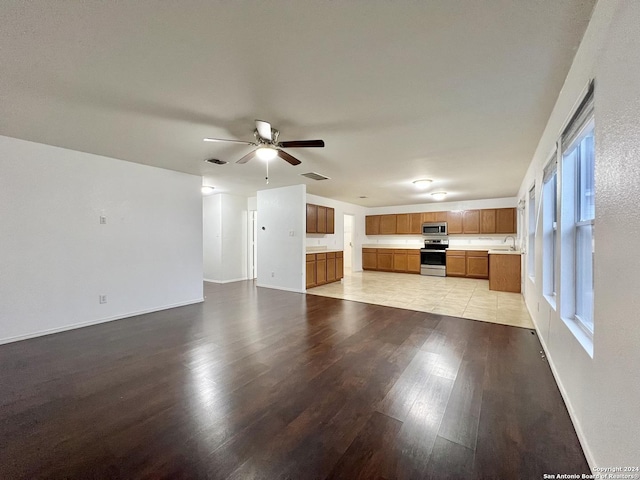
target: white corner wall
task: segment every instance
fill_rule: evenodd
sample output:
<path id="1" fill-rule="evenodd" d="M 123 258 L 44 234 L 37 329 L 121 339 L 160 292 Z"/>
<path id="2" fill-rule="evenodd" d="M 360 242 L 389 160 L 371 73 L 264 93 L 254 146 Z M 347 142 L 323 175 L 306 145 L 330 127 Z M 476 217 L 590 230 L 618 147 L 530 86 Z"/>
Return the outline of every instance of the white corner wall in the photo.
<path id="1" fill-rule="evenodd" d="M 640 172 L 640 57 L 635 53 L 640 51 L 640 1 L 599 0 L 587 30 L 520 190 L 520 196 L 524 196 L 535 181 L 536 201 L 540 200 L 542 170 L 562 129 L 590 79 L 595 78 L 596 208 L 595 233 L 595 302 L 593 359 L 581 346 L 555 310 L 550 307 L 541 292 L 542 245 L 540 235 L 535 242 L 535 281 L 525 275 L 525 298 L 591 467 L 619 467 L 640 465 L 638 438 L 640 430 L 640 386 L 638 370 L 640 363 L 640 325 L 638 321 L 640 281 L 640 270 L 634 256 L 640 233 L 639 192 Z"/>
<path id="2" fill-rule="evenodd" d="M 248 229 L 247 210 L 247 197 L 227 194 L 217 194 L 203 197 L 203 237 L 204 277 L 206 281 L 218 283 L 225 283 L 243 280 L 247 280 L 247 233 Z"/>
<path id="3" fill-rule="evenodd" d="M 368 208 L 357 205 L 311 194 L 307 194 L 306 203 L 309 203 L 334 208 L 335 212 L 334 225 L 335 223 L 334 234 L 306 234 L 306 246 L 311 247 L 327 247 L 327 249 L 335 249 L 344 250 L 344 214 L 354 215 L 353 255 L 354 253 L 352 267 L 354 272 L 362 271 L 362 244 L 365 243 L 365 220 Z"/>
<path id="4" fill-rule="evenodd" d="M 305 245 L 306 185 L 296 185 L 288 187 L 276 188 L 257 192 L 257 220 L 258 226 L 257 251 L 257 286 L 299 292 L 305 292 Z"/>
<path id="5" fill-rule="evenodd" d="M 0 343 L 8 342 L 128 316 L 202 301 L 202 204 L 199 177 L 85 153 L 0 136 L 0 335 Z M 107 303 L 99 304 L 99 295 L 107 295 Z M 100 216 L 106 216 L 107 224 L 100 224 Z"/>

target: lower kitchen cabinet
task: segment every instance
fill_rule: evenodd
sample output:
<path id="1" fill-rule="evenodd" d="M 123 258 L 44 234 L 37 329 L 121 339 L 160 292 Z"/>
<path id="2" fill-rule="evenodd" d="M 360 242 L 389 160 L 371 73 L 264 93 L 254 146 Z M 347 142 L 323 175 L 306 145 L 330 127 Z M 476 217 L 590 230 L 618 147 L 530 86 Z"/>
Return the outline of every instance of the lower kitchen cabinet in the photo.
<path id="1" fill-rule="evenodd" d="M 491 290 L 519 293 L 521 292 L 521 256 L 516 254 L 493 254 L 489 256 L 490 267 L 489 288 Z"/>
<path id="2" fill-rule="evenodd" d="M 489 278 L 489 260 L 487 251 L 466 251 L 466 277 L 486 279 Z"/>
<path id="3" fill-rule="evenodd" d="M 373 248 L 362 248 L 362 264 L 363 270 L 377 270 L 377 249 Z"/>
<path id="4" fill-rule="evenodd" d="M 306 289 L 321 285 L 338 281 L 344 276 L 343 271 L 344 256 L 342 251 L 337 252 L 331 252 L 312 254 L 306 254 Z"/>
<path id="5" fill-rule="evenodd" d="M 362 262 L 363 270 L 384 271 L 402 273 L 420 273 L 420 251 L 417 249 L 391 249 L 387 248 L 383 249 L 367 248 L 362 248 Z"/>
<path id="6" fill-rule="evenodd" d="M 407 273 L 415 273 L 420 274 L 420 250 L 407 250 Z"/>
<path id="7" fill-rule="evenodd" d="M 311 288 L 316 286 L 316 265 L 315 254 L 306 254 L 306 288 Z"/>
<path id="8" fill-rule="evenodd" d="M 446 276 L 452 276 L 485 279 L 489 278 L 489 266 L 488 251 L 483 251 L 447 250 L 446 255 Z"/>
<path id="9" fill-rule="evenodd" d="M 466 252 L 463 250 L 446 250 L 446 275 L 451 276 L 466 277 Z"/>

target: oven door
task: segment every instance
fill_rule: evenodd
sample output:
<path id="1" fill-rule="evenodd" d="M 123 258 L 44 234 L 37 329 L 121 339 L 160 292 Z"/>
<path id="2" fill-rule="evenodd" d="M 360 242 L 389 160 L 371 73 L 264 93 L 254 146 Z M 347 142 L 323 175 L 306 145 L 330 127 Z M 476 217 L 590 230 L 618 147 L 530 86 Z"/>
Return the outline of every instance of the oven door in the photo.
<path id="1" fill-rule="evenodd" d="M 421 259 L 421 275 L 438 276 L 446 276 L 446 249 L 421 249 L 420 257 Z"/>

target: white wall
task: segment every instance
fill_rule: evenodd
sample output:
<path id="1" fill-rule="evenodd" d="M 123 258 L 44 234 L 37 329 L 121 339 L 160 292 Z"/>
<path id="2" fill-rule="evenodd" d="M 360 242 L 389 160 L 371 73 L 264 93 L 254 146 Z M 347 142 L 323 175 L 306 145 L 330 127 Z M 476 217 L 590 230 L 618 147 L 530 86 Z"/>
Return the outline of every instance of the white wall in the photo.
<path id="1" fill-rule="evenodd" d="M 214 195 L 203 197 L 203 231 L 204 253 L 204 280 L 219 283 L 225 283 L 247 279 L 247 249 L 248 235 L 247 198 L 240 196 L 223 193 Z"/>
<path id="2" fill-rule="evenodd" d="M 306 185 L 297 185 L 288 187 L 276 188 L 257 192 L 258 235 L 257 244 L 257 259 L 258 267 L 257 286 L 300 292 L 304 292 L 306 288 L 305 281 L 305 242 L 306 220 Z"/>
<path id="3" fill-rule="evenodd" d="M 306 202 L 318 205 L 334 208 L 335 212 L 335 223 L 334 234 L 306 234 L 306 246 L 311 247 L 325 246 L 329 249 L 333 249 L 344 250 L 344 215 L 349 214 L 354 216 L 354 239 L 353 250 L 354 254 L 353 263 L 353 271 L 362 271 L 361 248 L 365 238 L 365 219 L 368 209 L 365 207 L 315 195 L 307 194 Z"/>
<path id="4" fill-rule="evenodd" d="M 525 280 L 525 298 L 591 466 L 596 467 L 640 465 L 638 437 L 640 430 L 640 386 L 638 370 L 640 363 L 640 325 L 638 321 L 640 281 L 640 271 L 634 253 L 640 237 L 640 216 L 638 208 L 640 177 L 640 58 L 636 52 L 640 51 L 640 2 L 600 0 L 596 6 L 591 21 L 521 187 L 520 194 L 524 196 L 535 180 L 537 202 L 540 198 L 542 170 L 566 121 L 590 79 L 595 78 L 596 206 L 595 233 L 595 301 L 593 359 L 589 355 L 557 313 L 549 305 L 541 291 L 542 242 L 540 236 L 536 239 L 535 281 Z"/>
<path id="5" fill-rule="evenodd" d="M 70 150 L 0 136 L 0 343 L 190 303 L 202 301 L 202 208 L 199 177 Z M 107 295 L 107 304 L 99 304 L 99 295 Z M 107 216 L 107 224 L 101 225 L 99 219 L 101 215 Z"/>

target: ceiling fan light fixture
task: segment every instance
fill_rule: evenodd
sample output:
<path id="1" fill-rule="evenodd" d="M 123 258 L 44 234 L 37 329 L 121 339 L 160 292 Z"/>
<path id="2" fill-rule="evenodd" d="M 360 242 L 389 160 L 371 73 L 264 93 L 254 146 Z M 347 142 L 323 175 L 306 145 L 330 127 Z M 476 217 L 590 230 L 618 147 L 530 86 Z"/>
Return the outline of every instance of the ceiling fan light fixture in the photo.
<path id="1" fill-rule="evenodd" d="M 445 199 L 447 195 L 447 192 L 435 192 L 431 194 L 434 199 L 439 201 Z"/>
<path id="2" fill-rule="evenodd" d="M 201 192 L 203 196 L 211 195 L 214 191 L 214 187 L 212 186 L 202 186 L 201 188 Z"/>
<path id="3" fill-rule="evenodd" d="M 274 147 L 270 146 L 261 146 L 255 152 L 258 158 L 265 161 L 272 160 L 277 156 L 278 152 Z"/>
<path id="4" fill-rule="evenodd" d="M 419 180 L 414 180 L 413 183 L 417 188 L 424 189 L 428 187 L 432 182 L 432 180 L 430 179 L 417 179 Z"/>

